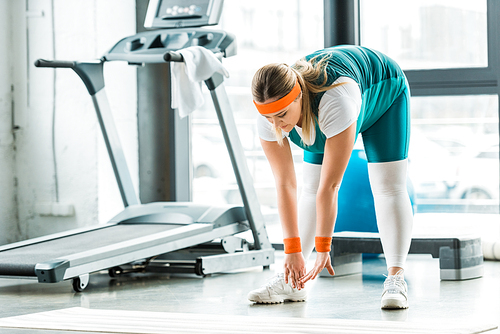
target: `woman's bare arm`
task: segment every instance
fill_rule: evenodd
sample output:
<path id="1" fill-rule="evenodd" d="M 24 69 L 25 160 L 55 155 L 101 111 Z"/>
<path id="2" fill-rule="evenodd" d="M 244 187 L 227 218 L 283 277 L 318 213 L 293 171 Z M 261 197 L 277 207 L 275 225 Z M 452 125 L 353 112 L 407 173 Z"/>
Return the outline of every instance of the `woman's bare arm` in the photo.
<path id="1" fill-rule="evenodd" d="M 355 123 L 341 133 L 326 140 L 325 147 L 325 152 L 322 167 L 320 183 L 317 195 L 316 209 L 317 215 L 316 232 L 316 236 L 321 237 L 331 237 L 333 233 L 337 212 L 337 205 L 338 193 L 343 176 L 351 155 L 356 134 L 356 123 Z M 301 278 L 300 283 L 304 284 L 309 280 L 314 279 L 325 267 L 332 276 L 334 273 L 330 258 L 329 252 L 317 252 L 316 261 L 314 266 L 306 275 Z"/>
<path id="2" fill-rule="evenodd" d="M 299 237 L 299 233 L 297 219 L 297 185 L 292 155 L 288 140 L 285 138 L 281 147 L 277 142 L 266 141 L 261 139 L 261 143 L 265 154 L 270 164 L 274 176 L 277 193 L 278 209 L 283 231 L 283 238 Z"/>
<path id="3" fill-rule="evenodd" d="M 292 155 L 288 140 L 285 138 L 283 147 L 276 142 L 270 142 L 261 140 L 262 147 L 270 163 L 275 179 L 277 194 L 278 210 L 284 238 L 289 238 L 300 237 L 299 233 L 297 217 L 297 185 Z M 301 290 L 305 285 L 299 280 L 306 274 L 305 261 L 301 252 L 285 254 L 284 265 L 284 275 L 286 284 L 290 281 L 292 286 Z"/>

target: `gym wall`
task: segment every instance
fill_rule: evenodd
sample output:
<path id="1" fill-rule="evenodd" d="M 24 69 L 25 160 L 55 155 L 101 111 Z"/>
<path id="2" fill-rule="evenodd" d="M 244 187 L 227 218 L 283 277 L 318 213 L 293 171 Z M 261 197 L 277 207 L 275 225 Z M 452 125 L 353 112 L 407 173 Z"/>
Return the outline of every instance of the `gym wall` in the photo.
<path id="1" fill-rule="evenodd" d="M 85 60 L 98 58 L 119 39 L 135 33 L 135 0 L 88 1 L 84 0 L 30 0 L 26 1 L 0 0 L 0 60 L 0 116 L 0 198 L 0 245 L 11 242 L 106 221 L 123 208 L 122 203 L 107 154 L 90 96 L 81 81 L 72 70 L 61 69 L 55 70 L 36 68 L 33 64 L 36 59 Z M 136 69 L 124 63 L 107 64 L 105 71 L 107 92 L 134 181 L 137 185 L 137 120 Z"/>
<path id="2" fill-rule="evenodd" d="M 12 4 L 10 1 L 0 1 L 0 105 L 0 192 L 0 217 L 2 217 L 0 224 L 0 244 L 14 241 L 19 239 L 16 198 L 15 176 L 14 171 L 14 139 L 12 131 L 12 111 L 13 93 L 11 88 L 13 84 L 12 59 L 14 55 L 12 51 L 12 36 L 10 28 L 14 17 L 10 15 Z"/>

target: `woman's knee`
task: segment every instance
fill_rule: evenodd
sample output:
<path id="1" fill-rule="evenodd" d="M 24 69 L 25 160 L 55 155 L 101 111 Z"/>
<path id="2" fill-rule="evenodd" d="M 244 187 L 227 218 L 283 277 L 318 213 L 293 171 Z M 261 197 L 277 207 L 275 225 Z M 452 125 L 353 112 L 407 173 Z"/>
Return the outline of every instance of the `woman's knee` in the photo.
<path id="1" fill-rule="evenodd" d="M 383 163 L 369 163 L 368 168 L 371 188 L 374 196 L 380 195 L 381 196 L 395 196 L 403 194 L 407 194 L 407 159 L 403 160 Z"/>

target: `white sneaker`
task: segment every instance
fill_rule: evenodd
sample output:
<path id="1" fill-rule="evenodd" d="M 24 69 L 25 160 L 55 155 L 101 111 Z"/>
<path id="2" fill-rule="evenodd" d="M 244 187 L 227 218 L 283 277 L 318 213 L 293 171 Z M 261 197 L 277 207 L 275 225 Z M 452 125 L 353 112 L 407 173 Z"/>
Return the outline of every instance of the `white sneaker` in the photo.
<path id="1" fill-rule="evenodd" d="M 382 309 L 405 309 L 409 307 L 407 295 L 407 285 L 404 279 L 402 271 L 400 271 L 395 275 L 391 275 L 387 277 L 384 283 L 384 291 L 382 295 L 381 306 Z"/>
<path id="2" fill-rule="evenodd" d="M 299 290 L 295 288 L 292 288 L 291 284 L 286 284 L 285 282 L 283 272 L 270 279 L 266 285 L 252 291 L 248 295 L 248 299 L 253 302 L 258 303 L 282 303 L 285 301 L 292 301 L 296 302 L 305 301 L 307 297 L 307 293 L 305 289 Z"/>

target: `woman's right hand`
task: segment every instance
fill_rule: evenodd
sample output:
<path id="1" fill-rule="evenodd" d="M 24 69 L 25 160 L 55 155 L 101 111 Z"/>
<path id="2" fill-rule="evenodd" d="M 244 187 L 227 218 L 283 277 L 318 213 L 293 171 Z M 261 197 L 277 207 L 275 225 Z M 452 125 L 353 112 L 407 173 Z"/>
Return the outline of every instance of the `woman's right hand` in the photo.
<path id="1" fill-rule="evenodd" d="M 306 270 L 305 261 L 303 256 L 301 252 L 296 252 L 298 253 L 285 254 L 284 265 L 284 273 L 285 281 L 288 285 L 289 281 L 293 287 L 300 290 L 304 288 L 304 283 L 301 282 L 300 279 L 302 277 L 306 274 Z"/>

